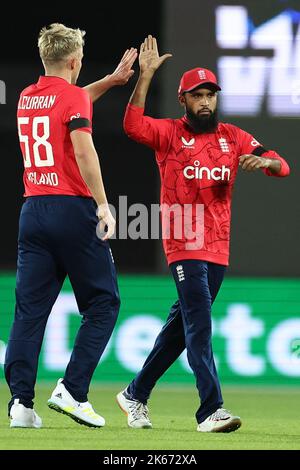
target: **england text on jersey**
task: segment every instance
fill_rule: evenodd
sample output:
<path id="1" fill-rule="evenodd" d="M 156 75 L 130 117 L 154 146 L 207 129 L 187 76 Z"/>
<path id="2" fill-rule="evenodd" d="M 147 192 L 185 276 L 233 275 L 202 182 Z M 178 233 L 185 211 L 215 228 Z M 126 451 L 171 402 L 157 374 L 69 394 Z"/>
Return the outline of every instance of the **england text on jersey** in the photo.
<path id="1" fill-rule="evenodd" d="M 29 172 L 27 175 L 28 180 L 32 183 L 36 185 L 58 186 L 59 182 L 58 181 L 58 177 L 57 173 L 54 172 L 50 173 L 45 173 Z"/>

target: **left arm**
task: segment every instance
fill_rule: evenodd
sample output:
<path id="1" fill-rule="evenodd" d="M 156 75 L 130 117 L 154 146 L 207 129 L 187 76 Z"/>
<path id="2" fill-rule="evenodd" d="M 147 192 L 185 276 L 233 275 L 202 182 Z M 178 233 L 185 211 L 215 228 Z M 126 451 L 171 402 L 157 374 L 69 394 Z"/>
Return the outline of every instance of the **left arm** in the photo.
<path id="1" fill-rule="evenodd" d="M 250 134 L 243 130 L 235 126 L 236 140 L 238 142 L 240 155 L 239 158 L 239 165 L 244 170 L 249 171 L 253 171 L 260 169 L 268 176 L 284 177 L 289 175 L 290 171 L 288 164 L 278 153 L 272 150 L 268 150 Z"/>
<path id="2" fill-rule="evenodd" d="M 137 57 L 137 49 L 131 48 L 132 49 L 126 50 L 120 62 L 115 70 L 111 75 L 107 75 L 103 78 L 84 87 L 84 88 L 88 93 L 93 103 L 96 101 L 111 88 L 114 86 L 126 84 L 130 78 L 134 73 L 132 66 Z"/>
<path id="3" fill-rule="evenodd" d="M 239 164 L 243 170 L 250 171 L 254 171 L 258 169 L 263 169 L 264 173 L 269 176 L 276 176 L 281 177 L 288 176 L 290 172 L 287 162 L 274 151 L 267 151 L 262 154 L 265 156 L 258 156 L 254 154 L 244 154 L 239 157 Z"/>

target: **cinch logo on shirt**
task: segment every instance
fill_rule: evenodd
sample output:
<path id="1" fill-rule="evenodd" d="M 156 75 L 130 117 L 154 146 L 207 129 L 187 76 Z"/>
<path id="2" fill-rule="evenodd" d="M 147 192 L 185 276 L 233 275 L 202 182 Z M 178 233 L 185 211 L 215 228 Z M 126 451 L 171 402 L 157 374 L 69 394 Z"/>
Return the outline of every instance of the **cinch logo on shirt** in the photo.
<path id="1" fill-rule="evenodd" d="M 80 118 L 80 113 L 76 113 L 78 114 L 73 115 L 70 117 L 70 121 L 72 121 L 72 120 Z"/>
<path id="2" fill-rule="evenodd" d="M 225 181 L 225 180 L 229 181 L 230 177 L 230 169 L 223 164 L 221 168 L 217 167 L 210 170 L 208 167 L 200 167 L 200 160 L 194 161 L 194 166 L 186 166 L 183 171 L 184 176 L 188 179 L 203 179 L 204 176 L 209 180 L 211 179 L 216 181 L 220 180 Z"/>

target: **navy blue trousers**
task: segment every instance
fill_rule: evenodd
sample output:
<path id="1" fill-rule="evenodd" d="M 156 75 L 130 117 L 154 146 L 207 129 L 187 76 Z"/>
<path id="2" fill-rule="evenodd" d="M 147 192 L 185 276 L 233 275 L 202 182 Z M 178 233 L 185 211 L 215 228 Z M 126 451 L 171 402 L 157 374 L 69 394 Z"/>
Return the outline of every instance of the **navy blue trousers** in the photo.
<path id="1" fill-rule="evenodd" d="M 63 381 L 67 389 L 77 401 L 86 402 L 91 378 L 110 337 L 118 315 L 120 304 L 115 268 L 108 242 L 101 241 L 96 234 L 98 219 L 96 215 L 96 204 L 92 199 L 75 196 L 51 196 L 29 197 L 23 205 L 20 216 L 19 227 L 15 318 L 12 326 L 5 359 L 5 374 L 12 396 L 9 407 L 15 398 L 19 398 L 21 403 L 28 407 L 33 407 L 34 389 L 36 379 L 39 356 L 47 320 L 67 274 L 71 282 L 82 319 L 73 350 Z"/>
<path id="2" fill-rule="evenodd" d="M 219 382 L 212 351 L 211 314 L 211 307 L 216 297 L 222 283 L 226 268 L 220 265 L 208 262 L 195 260 L 184 260 L 170 265 L 177 289 L 179 298 L 171 308 L 168 318 L 157 338 L 153 348 L 145 362 L 142 369 L 128 387 L 127 392 L 141 402 L 146 403 L 157 381 L 174 362 L 186 348 L 189 365 L 192 369 L 196 379 L 196 383 L 200 398 L 201 404 L 196 413 L 196 419 L 199 424 L 222 405 L 223 401 Z"/>

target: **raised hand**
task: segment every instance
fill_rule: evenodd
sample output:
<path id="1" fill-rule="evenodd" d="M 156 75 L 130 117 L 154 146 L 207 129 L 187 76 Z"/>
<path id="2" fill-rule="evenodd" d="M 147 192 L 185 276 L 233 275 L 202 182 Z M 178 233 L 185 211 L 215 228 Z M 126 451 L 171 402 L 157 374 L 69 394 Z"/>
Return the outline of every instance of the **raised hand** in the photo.
<path id="1" fill-rule="evenodd" d="M 120 62 L 117 67 L 111 75 L 115 85 L 125 85 L 134 73 L 132 66 L 137 57 L 137 49 L 131 48 L 126 50 Z"/>
<path id="2" fill-rule="evenodd" d="M 142 73 L 149 72 L 154 73 L 161 65 L 164 61 L 172 56 L 172 54 L 166 54 L 159 56 L 158 48 L 156 38 L 149 35 L 148 36 L 141 45 L 140 49 L 139 60 L 140 72 Z"/>

